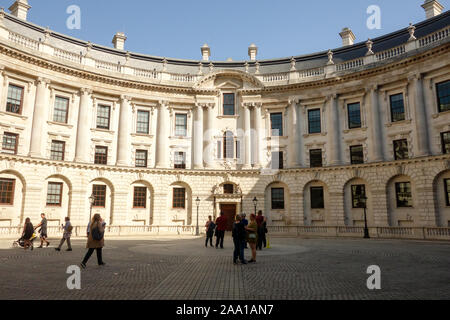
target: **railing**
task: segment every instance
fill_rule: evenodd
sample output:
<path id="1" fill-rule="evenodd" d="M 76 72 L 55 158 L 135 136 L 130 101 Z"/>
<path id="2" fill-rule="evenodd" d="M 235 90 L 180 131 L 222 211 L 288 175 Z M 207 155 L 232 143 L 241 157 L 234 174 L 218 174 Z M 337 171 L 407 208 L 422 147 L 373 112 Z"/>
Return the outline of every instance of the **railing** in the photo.
<path id="1" fill-rule="evenodd" d="M 418 40 L 419 44 L 419 47 L 424 47 L 444 39 L 450 36 L 450 26 L 447 26 L 447 27 L 443 29 L 431 34 L 421 38 Z"/>
<path id="2" fill-rule="evenodd" d="M 143 69 L 133 68 L 134 72 L 134 75 L 140 77 L 152 79 L 160 79 L 161 77 L 161 73 L 155 70 L 149 70 Z"/>
<path id="3" fill-rule="evenodd" d="M 77 63 L 81 63 L 81 55 L 64 50 L 55 48 L 54 51 L 54 56 L 61 59 Z"/>
<path id="4" fill-rule="evenodd" d="M 120 64 L 117 64 L 103 61 L 99 60 L 95 60 L 95 67 L 98 69 L 100 69 L 115 72 L 121 72 L 121 69 Z"/>
<path id="5" fill-rule="evenodd" d="M 324 68 L 314 68 L 316 69 L 312 69 L 301 71 L 298 72 L 299 78 L 302 79 L 306 78 L 319 76 L 324 75 L 325 71 Z"/>
<path id="6" fill-rule="evenodd" d="M 41 44 L 37 41 L 21 35 L 13 32 L 9 32 L 9 34 L 8 39 L 13 42 L 22 46 L 35 50 L 39 50 L 39 44 Z"/>
<path id="7" fill-rule="evenodd" d="M 262 76 L 262 81 L 265 82 L 272 82 L 287 81 L 289 78 L 289 74 L 287 73 L 276 73 L 272 74 L 267 74 Z"/>
<path id="8" fill-rule="evenodd" d="M 377 53 L 376 54 L 377 61 L 380 61 L 392 58 L 403 54 L 406 53 L 406 49 L 405 45 L 403 45 L 387 50 Z"/>
<path id="9" fill-rule="evenodd" d="M 362 58 L 358 58 L 360 59 L 357 59 L 349 61 L 342 63 L 336 65 L 336 70 L 339 71 L 343 71 L 359 67 L 364 65 L 364 59 Z"/>
<path id="10" fill-rule="evenodd" d="M 171 81 L 182 82 L 195 82 L 200 77 L 196 75 L 186 74 L 170 74 L 170 79 Z"/>

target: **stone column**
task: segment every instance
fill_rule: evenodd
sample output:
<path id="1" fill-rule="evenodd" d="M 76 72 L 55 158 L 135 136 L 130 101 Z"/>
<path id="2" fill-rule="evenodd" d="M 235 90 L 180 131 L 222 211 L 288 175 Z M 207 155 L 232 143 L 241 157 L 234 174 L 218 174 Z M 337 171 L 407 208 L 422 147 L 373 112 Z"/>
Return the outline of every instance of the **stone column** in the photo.
<path id="1" fill-rule="evenodd" d="M 327 131 L 329 148 L 330 156 L 330 164 L 334 166 L 342 165 L 341 146 L 341 132 L 340 123 L 339 108 L 336 93 L 327 97 L 328 107 L 329 108 L 328 115 L 328 127 Z"/>
<path id="2" fill-rule="evenodd" d="M 31 134 L 30 151 L 29 156 L 35 158 L 43 158 L 42 148 L 44 143 L 47 139 L 46 135 L 42 133 L 45 132 L 44 128 L 46 120 L 48 114 L 47 110 L 48 80 L 41 78 L 39 78 L 36 83 L 37 88 L 36 93 L 35 105 L 34 107 L 33 118 Z"/>
<path id="3" fill-rule="evenodd" d="M 264 132 L 262 132 L 262 114 L 261 112 L 262 104 L 256 104 L 254 110 L 254 114 L 255 120 L 254 118 L 255 128 L 255 140 L 256 142 L 254 148 L 253 147 L 255 157 L 254 162 L 256 167 L 259 168 L 262 166 L 262 162 L 263 158 L 262 154 L 263 144 Z"/>
<path id="4" fill-rule="evenodd" d="M 196 105 L 194 124 L 194 149 L 193 147 L 194 155 L 194 169 L 204 169 L 203 162 L 203 106 L 199 104 Z"/>
<path id="5" fill-rule="evenodd" d="M 244 132 L 245 142 L 244 140 L 245 148 L 245 160 L 244 165 L 246 168 L 250 168 L 252 163 L 251 159 L 252 155 L 251 140 L 251 119 L 250 106 L 244 106 Z"/>
<path id="6" fill-rule="evenodd" d="M 91 97 L 92 91 L 88 89 L 83 88 L 80 92 L 80 103 L 78 115 L 78 120 L 76 142 L 75 162 L 87 163 L 90 162 L 89 149 L 91 144 L 89 140 L 90 134 L 90 128 L 89 111 L 91 103 Z"/>
<path id="7" fill-rule="evenodd" d="M 130 102 L 131 98 L 127 96 L 122 96 L 121 99 L 120 112 L 118 133 L 117 154 L 117 166 L 130 166 L 129 155 L 131 151 L 130 148 L 129 116 L 130 118 Z"/>
<path id="8" fill-rule="evenodd" d="M 300 166 L 299 161 L 299 129 L 297 105 L 297 100 L 292 100 L 288 102 L 290 103 L 289 112 L 289 117 L 288 121 L 289 125 L 289 145 L 288 168 L 296 168 Z"/>
<path id="9" fill-rule="evenodd" d="M 416 131 L 417 148 L 417 152 L 414 154 L 420 157 L 421 156 L 426 156 L 430 155 L 430 147 L 428 143 L 428 132 L 427 127 L 428 127 L 426 114 L 422 76 L 419 74 L 409 76 L 408 80 L 412 83 L 414 95 L 414 116 Z"/>
<path id="10" fill-rule="evenodd" d="M 169 154 L 167 139 L 168 141 L 168 126 L 169 122 L 168 109 L 167 102 L 163 101 L 159 101 L 157 120 L 156 141 L 156 147 L 155 151 L 156 155 L 156 168 L 169 168 L 168 157 L 168 152 Z"/>
<path id="11" fill-rule="evenodd" d="M 383 148 L 382 121 L 381 110 L 380 111 L 379 96 L 378 87 L 379 86 L 375 85 L 368 89 L 370 93 L 370 99 L 371 111 L 372 123 L 370 124 L 371 128 L 372 136 L 372 157 L 371 162 L 379 162 L 384 161 Z"/>
<path id="12" fill-rule="evenodd" d="M 214 108 L 215 104 L 209 104 L 207 108 L 207 128 L 205 134 L 205 143 L 206 147 L 204 151 L 204 161 L 206 165 L 207 168 L 212 168 L 214 165 L 214 148 L 215 146 L 213 141 L 214 137 Z"/>

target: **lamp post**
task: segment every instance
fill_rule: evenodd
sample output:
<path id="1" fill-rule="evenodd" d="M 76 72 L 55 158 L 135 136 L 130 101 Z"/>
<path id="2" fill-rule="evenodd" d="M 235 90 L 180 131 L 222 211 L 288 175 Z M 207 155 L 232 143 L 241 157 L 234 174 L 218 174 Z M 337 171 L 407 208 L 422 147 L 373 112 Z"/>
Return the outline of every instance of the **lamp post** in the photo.
<path id="1" fill-rule="evenodd" d="M 367 218 L 367 202 L 368 198 L 365 195 L 360 198 L 363 202 L 364 214 L 364 220 L 365 224 L 364 231 L 364 239 L 370 239 L 369 231 L 368 227 Z"/>
<path id="2" fill-rule="evenodd" d="M 91 221 L 92 217 L 92 208 L 96 198 L 95 197 L 93 194 L 89 197 L 90 209 L 90 215 L 89 222 Z"/>
<path id="3" fill-rule="evenodd" d="M 254 209 L 254 214 L 256 215 L 258 200 L 256 197 L 253 199 Z"/>
<path id="4" fill-rule="evenodd" d="M 196 232 L 196 236 L 199 236 L 200 235 L 199 230 L 199 211 L 200 201 L 201 201 L 198 196 L 196 200 L 195 200 L 197 208 L 197 217 Z"/>

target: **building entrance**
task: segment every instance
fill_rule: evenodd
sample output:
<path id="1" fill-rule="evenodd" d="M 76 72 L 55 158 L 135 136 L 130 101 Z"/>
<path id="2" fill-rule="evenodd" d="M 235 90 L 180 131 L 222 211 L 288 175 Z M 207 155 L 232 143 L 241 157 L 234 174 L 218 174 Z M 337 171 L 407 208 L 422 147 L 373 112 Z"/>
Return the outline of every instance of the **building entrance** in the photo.
<path id="1" fill-rule="evenodd" d="M 233 224 L 235 219 L 237 206 L 236 204 L 221 204 L 220 207 L 221 212 L 223 212 L 225 217 L 227 218 L 227 231 L 232 231 Z"/>

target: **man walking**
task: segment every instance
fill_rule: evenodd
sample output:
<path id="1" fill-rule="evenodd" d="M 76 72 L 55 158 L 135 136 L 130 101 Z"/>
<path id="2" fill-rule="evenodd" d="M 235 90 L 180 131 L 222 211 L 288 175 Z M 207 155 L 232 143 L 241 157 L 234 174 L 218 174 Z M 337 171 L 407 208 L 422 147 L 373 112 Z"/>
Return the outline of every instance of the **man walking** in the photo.
<path id="1" fill-rule="evenodd" d="M 46 242 L 46 246 L 47 248 L 50 244 L 47 240 L 47 220 L 45 216 L 45 213 L 42 213 L 41 216 L 42 219 L 40 223 L 34 228 L 36 229 L 40 227 L 40 233 L 41 245 L 37 248 L 43 248 L 43 243 Z"/>
<path id="2" fill-rule="evenodd" d="M 67 251 L 72 251 L 71 243 L 70 238 L 72 233 L 73 227 L 71 224 L 70 219 L 71 218 L 67 217 L 65 219 L 65 225 L 62 225 L 63 231 L 64 229 L 63 237 L 61 240 L 59 247 L 54 249 L 57 251 L 61 251 L 61 248 L 65 241 L 67 241 L 68 248 Z"/>
<path id="3" fill-rule="evenodd" d="M 217 218 L 216 223 L 216 246 L 215 244 L 216 250 L 220 244 L 220 249 L 224 249 L 223 245 L 224 241 L 224 238 L 227 225 L 227 219 L 222 211 L 220 214 L 220 217 Z"/>

